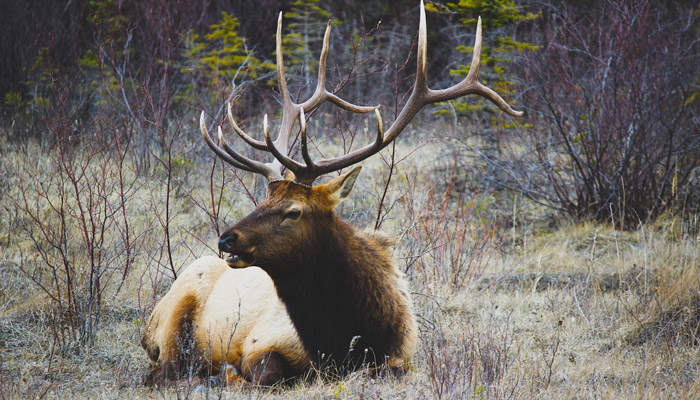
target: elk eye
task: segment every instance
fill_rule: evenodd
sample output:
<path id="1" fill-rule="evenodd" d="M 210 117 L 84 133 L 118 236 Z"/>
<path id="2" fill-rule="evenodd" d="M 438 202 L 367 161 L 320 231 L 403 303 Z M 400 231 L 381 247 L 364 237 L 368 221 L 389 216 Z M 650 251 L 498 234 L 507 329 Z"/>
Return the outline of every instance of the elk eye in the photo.
<path id="1" fill-rule="evenodd" d="M 299 218 L 301 215 L 301 211 L 297 209 L 293 209 L 291 210 L 290 210 L 284 214 L 284 219 L 289 219 L 294 220 L 299 219 Z"/>

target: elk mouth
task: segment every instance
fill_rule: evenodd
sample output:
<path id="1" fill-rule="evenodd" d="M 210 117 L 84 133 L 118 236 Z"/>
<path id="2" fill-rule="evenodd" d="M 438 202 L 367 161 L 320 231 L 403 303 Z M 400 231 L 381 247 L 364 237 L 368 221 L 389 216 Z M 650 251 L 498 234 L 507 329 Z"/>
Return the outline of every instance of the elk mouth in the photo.
<path id="1" fill-rule="evenodd" d="M 234 268 L 244 268 L 249 266 L 253 264 L 255 260 L 254 251 L 246 252 L 231 253 L 225 260 L 229 267 Z"/>

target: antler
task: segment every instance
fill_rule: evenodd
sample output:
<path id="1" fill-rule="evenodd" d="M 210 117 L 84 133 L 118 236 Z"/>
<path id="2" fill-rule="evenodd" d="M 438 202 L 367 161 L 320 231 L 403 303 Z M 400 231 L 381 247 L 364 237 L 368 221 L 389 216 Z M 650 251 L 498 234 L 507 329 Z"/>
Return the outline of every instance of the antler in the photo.
<path id="1" fill-rule="evenodd" d="M 276 158 L 272 162 L 264 164 L 246 157 L 237 152 L 227 143 L 219 129 L 219 144 L 215 144 L 207 131 L 203 111 L 200 120 L 200 126 L 206 142 L 214 151 L 218 155 L 227 162 L 237 168 L 262 174 L 269 180 L 282 179 L 281 167 L 283 166 L 294 172 L 298 181 L 303 182 L 311 182 L 326 171 L 316 174 L 312 163 L 305 165 L 294 160 L 286 155 L 289 140 L 295 120 L 305 113 L 314 110 L 323 103 L 328 101 L 343 109 L 357 113 L 364 113 L 375 111 L 378 107 L 369 107 L 356 105 L 344 100 L 327 90 L 325 86 L 326 76 L 326 65 L 330 39 L 331 25 L 329 20 L 324 36 L 322 50 L 320 55 L 317 87 L 312 96 L 304 102 L 299 104 L 292 101 L 287 86 L 283 60 L 281 31 L 282 27 L 282 14 L 280 11 L 276 37 L 277 71 L 283 110 L 282 120 L 277 138 L 272 142 L 269 133 L 267 114 L 264 118 L 263 129 L 265 136 L 265 142 L 259 141 L 254 139 L 240 128 L 233 117 L 230 102 L 227 107 L 227 113 L 228 119 L 233 129 L 247 144 L 254 148 L 270 152 Z M 306 146 L 306 137 L 304 128 L 304 154 L 305 160 L 310 160 Z M 305 129 L 305 121 L 302 116 L 303 124 Z"/>
<path id="2" fill-rule="evenodd" d="M 378 106 L 361 106 L 350 103 L 327 91 L 325 87 L 326 68 L 331 26 L 330 20 L 325 31 L 319 65 L 317 86 L 312 96 L 304 102 L 299 104 L 292 101 L 288 90 L 284 71 L 281 34 L 282 22 L 282 13 L 279 14 L 276 41 L 278 80 L 283 109 L 282 120 L 277 138 L 273 141 L 270 136 L 267 115 L 264 118 L 263 129 L 265 136 L 265 142 L 253 139 L 237 125 L 232 115 L 230 103 L 227 111 L 229 121 L 236 133 L 251 147 L 269 152 L 276 158 L 270 163 L 262 163 L 245 157 L 235 151 L 225 140 L 219 127 L 219 145 L 214 144 L 206 129 L 203 112 L 201 116 L 200 125 L 206 142 L 220 157 L 237 168 L 262 174 L 269 180 L 282 179 L 281 167 L 283 166 L 294 173 L 296 182 L 311 184 L 318 176 L 341 169 L 364 160 L 390 144 L 403 130 L 411 119 L 427 104 L 454 99 L 471 94 L 476 94 L 488 99 L 509 115 L 520 116 L 522 112 L 515 111 L 494 91 L 485 86 L 478 81 L 482 41 L 481 18 L 478 19 L 475 43 L 470 71 L 465 79 L 455 85 L 445 89 L 433 90 L 427 86 L 427 40 L 425 10 L 421 0 L 416 77 L 411 94 L 407 102 L 390 128 L 384 133 L 383 124 Z M 346 110 L 357 113 L 366 113 L 374 111 L 377 122 L 377 134 L 373 142 L 361 148 L 341 156 L 313 162 L 308 151 L 305 114 L 315 109 L 326 101 Z M 299 117 L 301 132 L 301 149 L 303 164 L 286 155 L 290 135 L 295 121 Z"/>

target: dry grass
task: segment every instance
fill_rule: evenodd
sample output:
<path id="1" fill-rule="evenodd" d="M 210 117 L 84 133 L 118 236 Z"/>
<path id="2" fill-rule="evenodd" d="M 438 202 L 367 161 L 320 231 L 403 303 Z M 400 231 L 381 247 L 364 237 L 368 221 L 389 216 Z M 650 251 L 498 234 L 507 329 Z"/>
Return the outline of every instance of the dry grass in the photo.
<path id="1" fill-rule="evenodd" d="M 2 143 L 2 168 L 8 175 L 2 181 L 0 248 L 0 398 L 382 398 L 386 399 L 429 398 L 697 398 L 700 394 L 700 365 L 698 333 L 700 326 L 700 241 L 697 220 L 670 216 L 634 231 L 619 232 L 607 225 L 575 224 L 558 221 L 541 208 L 520 200 L 514 206 L 507 193 L 468 193 L 449 185 L 454 160 L 439 157 L 446 143 L 423 141 L 421 132 L 402 137 L 397 159 L 408 156 L 400 165 L 389 189 L 382 229 L 400 238 L 396 253 L 400 267 L 407 272 L 420 324 L 420 345 L 409 373 L 402 378 L 375 378 L 361 371 L 336 382 L 305 381 L 283 389 L 208 387 L 180 383 L 174 387 L 151 391 L 140 384 L 149 364 L 139 343 L 145 317 L 153 306 L 154 295 L 169 288 L 168 261 L 162 255 L 164 234 L 156 219 L 164 196 L 160 181 L 152 177 L 130 176 L 137 186 L 127 208 L 135 243 L 133 268 L 118 294 L 114 282 L 104 288 L 100 325 L 93 344 L 69 343 L 63 347 L 56 339 L 56 309 L 25 273 L 43 268 L 28 237 L 18 228 L 26 220 L 7 199 L 16 193 L 17 182 L 44 179 L 23 162 L 32 151 Z M 213 253 L 216 235 L 206 213 L 193 203 L 209 197 L 209 161 L 196 160 L 175 175 L 181 188 L 173 192 L 170 227 L 174 265 L 179 269 L 200 255 Z M 367 163 L 350 199 L 339 212 L 357 226 L 373 226 L 388 168 L 377 156 Z M 231 223 L 254 207 L 240 187 L 230 183 L 220 218 Z M 45 274 L 35 279 L 51 279 Z"/>

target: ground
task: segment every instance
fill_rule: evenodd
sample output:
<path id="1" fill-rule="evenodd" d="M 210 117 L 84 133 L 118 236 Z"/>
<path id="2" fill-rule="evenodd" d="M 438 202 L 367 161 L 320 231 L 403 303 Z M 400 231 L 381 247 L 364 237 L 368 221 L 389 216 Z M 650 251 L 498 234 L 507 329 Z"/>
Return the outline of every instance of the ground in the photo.
<path id="1" fill-rule="evenodd" d="M 696 218 L 670 214 L 657 221 L 620 231 L 608 223 L 577 222 L 511 193 L 489 189 L 473 192 L 470 185 L 450 185 L 468 174 L 458 156 L 440 160 L 434 156 L 444 151 L 445 141 L 426 141 L 418 135 L 406 135 L 398 151 L 401 159 L 385 200 L 386 211 L 381 229 L 399 238 L 394 257 L 409 281 L 420 328 L 420 343 L 409 372 L 403 377 L 376 377 L 363 370 L 336 381 L 306 380 L 284 388 L 229 387 L 182 381 L 168 388 L 146 388 L 140 383 L 150 364 L 140 344 L 144 321 L 158 296 L 166 291 L 171 281 L 168 268 L 180 269 L 200 255 L 214 254 L 216 235 L 206 214 L 193 203 L 210 195 L 210 159 L 186 162 L 169 204 L 172 263 L 163 252 L 165 240 L 159 219 L 165 195 L 157 167 L 149 177 L 133 175 L 127 218 L 134 233 L 133 263 L 123 285 L 119 285 L 124 262 L 118 251 L 107 266 L 98 324 L 91 341 L 70 340 L 51 295 L 57 296 L 50 284 L 52 271 L 38 254 L 26 227 L 32 222 L 18 210 L 17 183 L 30 178 L 48 183 L 41 174 L 51 174 L 50 161 L 37 160 L 30 169 L 25 158 L 32 148 L 4 144 L 3 166 L 11 178 L 0 179 L 4 192 L 1 219 L 6 222 L 0 232 L 0 398 L 337 398 L 341 399 L 508 398 L 698 398 L 700 394 L 700 362 L 698 340 L 700 325 L 700 225 Z M 350 199 L 340 207 L 339 213 L 358 227 L 373 226 L 388 170 L 381 157 L 367 161 Z M 220 218 L 230 224 L 254 208 L 244 191 L 231 180 Z M 80 252 L 79 239 L 68 239 L 73 267 Z M 245 183 L 255 189 L 254 178 L 242 174 Z M 115 240 L 103 243 L 104 248 L 119 248 Z M 75 279 L 87 276 L 76 267 Z"/>

